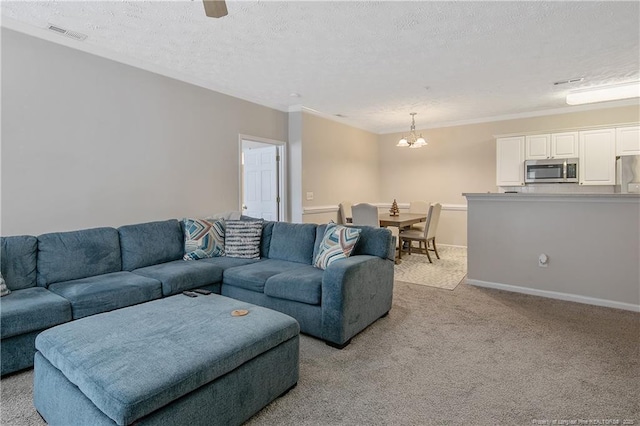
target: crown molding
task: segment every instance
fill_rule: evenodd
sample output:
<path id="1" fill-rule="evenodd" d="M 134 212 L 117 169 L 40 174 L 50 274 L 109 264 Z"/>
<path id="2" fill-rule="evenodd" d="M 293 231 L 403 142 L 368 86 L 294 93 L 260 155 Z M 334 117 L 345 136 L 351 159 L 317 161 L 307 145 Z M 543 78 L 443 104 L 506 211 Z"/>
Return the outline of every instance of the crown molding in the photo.
<path id="1" fill-rule="evenodd" d="M 527 112 L 494 116 L 482 118 L 465 120 L 438 122 L 430 124 L 426 126 L 422 126 L 415 131 L 477 124 L 518 119 L 538 117 L 552 115 L 556 115 L 593 110 L 597 110 L 629 106 L 640 106 L 640 100 L 636 99 L 628 99 L 626 100 L 604 102 L 593 104 L 574 106 L 570 106 L 558 108 Z M 405 127 L 381 131 L 377 134 L 389 134 L 407 132 L 407 127 Z"/>

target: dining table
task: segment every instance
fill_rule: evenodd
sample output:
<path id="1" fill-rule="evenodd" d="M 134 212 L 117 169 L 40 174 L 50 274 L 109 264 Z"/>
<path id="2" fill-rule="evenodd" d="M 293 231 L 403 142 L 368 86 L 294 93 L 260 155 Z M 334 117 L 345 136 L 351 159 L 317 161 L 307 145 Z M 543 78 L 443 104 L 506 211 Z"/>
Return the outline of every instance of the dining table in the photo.
<path id="1" fill-rule="evenodd" d="M 427 213 L 399 213 L 396 215 L 392 215 L 388 213 L 379 214 L 380 227 L 397 227 L 399 232 L 403 229 L 420 222 L 425 222 L 427 218 Z M 395 264 L 401 264 L 400 251 L 402 248 L 399 247 L 398 253 L 395 257 Z"/>
<path id="2" fill-rule="evenodd" d="M 400 213 L 394 216 L 387 213 L 379 214 L 379 218 L 380 226 L 383 227 L 393 226 L 402 229 L 410 226 L 417 223 L 426 221 L 427 215 L 426 213 Z"/>

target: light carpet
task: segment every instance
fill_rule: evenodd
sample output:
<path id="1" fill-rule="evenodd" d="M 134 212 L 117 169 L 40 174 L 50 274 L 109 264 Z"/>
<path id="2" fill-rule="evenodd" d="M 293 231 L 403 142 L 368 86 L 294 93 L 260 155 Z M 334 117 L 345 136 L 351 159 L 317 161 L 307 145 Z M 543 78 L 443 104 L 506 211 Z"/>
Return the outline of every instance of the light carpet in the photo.
<path id="1" fill-rule="evenodd" d="M 297 387 L 262 410 L 247 423 L 251 426 L 272 425 L 503 425 L 562 424 L 604 424 L 603 420 L 612 419 L 621 424 L 640 424 L 640 361 L 639 356 L 640 314 L 632 312 L 548 299 L 461 284 L 453 291 L 396 282 L 392 309 L 388 316 L 377 321 L 361 333 L 343 350 L 332 348 L 317 339 L 301 335 L 300 360 L 300 378 Z M 1 379 L 0 425 L 43 426 L 32 405 L 31 392 L 33 373 L 29 370 Z"/>
<path id="2" fill-rule="evenodd" d="M 435 253 L 430 253 L 433 263 L 429 263 L 427 256 L 425 254 L 413 253 L 410 255 L 403 253 L 401 263 L 395 265 L 395 280 L 449 290 L 454 290 L 459 283 L 463 280 L 466 275 L 467 269 L 467 251 L 466 247 L 438 246 L 438 252 L 441 259 L 436 258 Z"/>

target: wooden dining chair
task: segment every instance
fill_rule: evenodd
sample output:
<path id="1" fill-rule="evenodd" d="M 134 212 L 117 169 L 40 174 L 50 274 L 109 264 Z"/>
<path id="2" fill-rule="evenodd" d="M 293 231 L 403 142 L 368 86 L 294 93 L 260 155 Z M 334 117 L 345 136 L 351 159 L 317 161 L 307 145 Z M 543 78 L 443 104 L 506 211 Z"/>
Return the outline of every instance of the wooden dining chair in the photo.
<path id="1" fill-rule="evenodd" d="M 409 207 L 409 213 L 424 214 L 428 214 L 430 206 L 430 203 L 425 201 L 411 201 Z M 410 229 L 415 229 L 420 231 L 424 231 L 427 222 L 421 222 L 412 225 Z"/>
<path id="2" fill-rule="evenodd" d="M 352 218 L 352 202 L 350 201 L 343 201 L 339 203 L 339 215 L 338 219 L 340 224 L 346 224 L 350 222 Z"/>
<path id="3" fill-rule="evenodd" d="M 403 245 L 405 241 L 408 242 L 408 253 L 411 254 L 412 250 L 412 244 L 415 240 L 419 243 L 418 252 L 426 255 L 430 263 L 433 263 L 429 251 L 434 251 L 437 259 L 440 259 L 437 249 L 435 238 L 442 206 L 440 203 L 435 203 L 430 206 L 425 224 L 425 229 L 422 231 L 412 229 L 401 231 L 399 235 L 400 241 L 400 245 L 399 258 L 401 258 Z"/>
<path id="4" fill-rule="evenodd" d="M 355 225 L 364 225 L 368 226 L 379 227 L 380 225 L 378 213 L 378 208 L 372 204 L 364 203 L 360 203 L 352 206 L 352 223 Z"/>

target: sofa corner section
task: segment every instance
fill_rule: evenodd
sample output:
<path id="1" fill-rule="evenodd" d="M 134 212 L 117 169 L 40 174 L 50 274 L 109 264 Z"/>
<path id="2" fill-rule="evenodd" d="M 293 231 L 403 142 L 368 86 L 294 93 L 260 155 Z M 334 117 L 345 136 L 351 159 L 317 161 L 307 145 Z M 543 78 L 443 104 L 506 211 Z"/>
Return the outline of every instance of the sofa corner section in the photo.
<path id="1" fill-rule="evenodd" d="M 394 264 L 390 259 L 369 255 L 357 255 L 330 265 L 325 272 L 322 284 L 322 327 L 323 339 L 330 343 L 339 347 L 348 343 L 351 338 L 381 317 L 388 313 L 392 305 L 394 277 Z"/>

